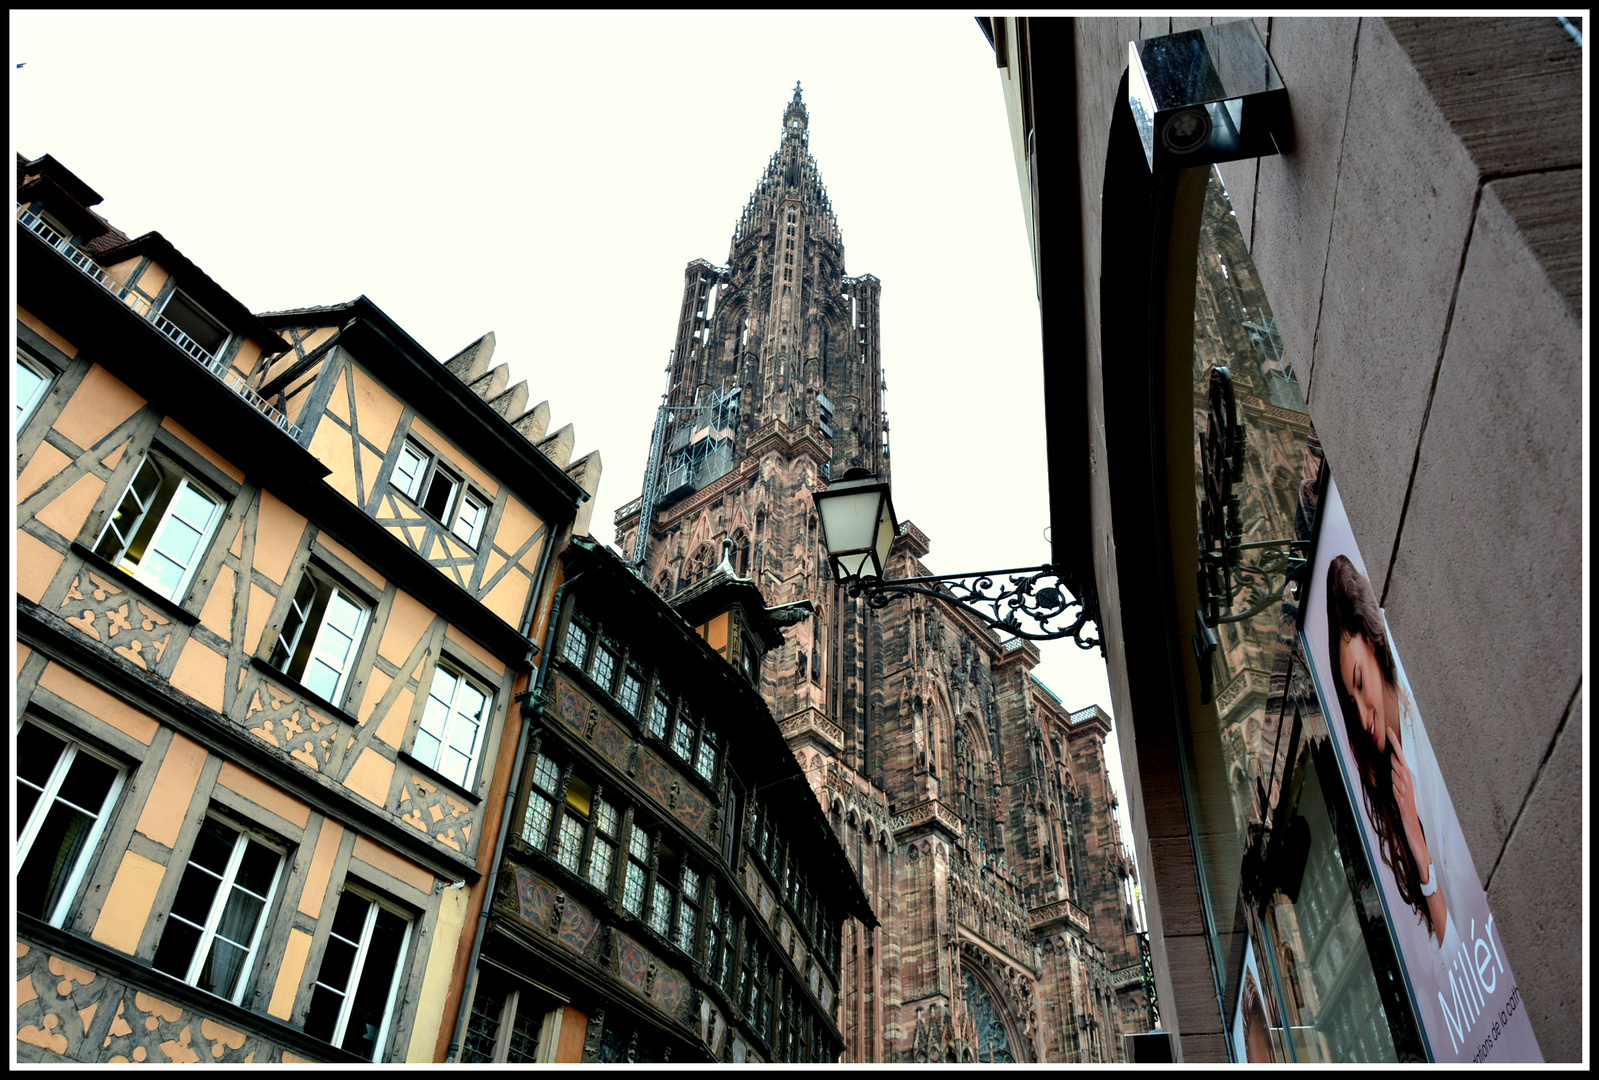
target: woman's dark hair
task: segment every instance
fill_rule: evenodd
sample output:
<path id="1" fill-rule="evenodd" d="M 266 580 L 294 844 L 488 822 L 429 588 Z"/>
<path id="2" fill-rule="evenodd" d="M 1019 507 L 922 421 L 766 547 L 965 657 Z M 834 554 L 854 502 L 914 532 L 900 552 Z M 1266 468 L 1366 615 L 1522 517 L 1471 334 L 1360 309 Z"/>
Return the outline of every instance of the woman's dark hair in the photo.
<path id="1" fill-rule="evenodd" d="M 1244 977 L 1242 1014 L 1244 1042 L 1244 1060 L 1253 1062 L 1255 1059 L 1248 1053 L 1252 1035 L 1258 1035 L 1267 1049 L 1271 1050 L 1269 1022 L 1265 1012 L 1263 1000 L 1252 972 L 1246 969 Z M 1273 1056 L 1270 1060 L 1275 1060 L 1275 1054 L 1273 1050 Z"/>
<path id="2" fill-rule="evenodd" d="M 1401 898 L 1417 910 L 1430 932 L 1435 932 L 1430 909 L 1421 892 L 1421 871 L 1406 839 L 1392 783 L 1391 751 L 1380 754 L 1361 722 L 1359 710 L 1343 680 L 1341 658 L 1343 634 L 1363 637 L 1372 649 L 1379 672 L 1387 687 L 1397 683 L 1396 669 L 1383 617 L 1370 584 L 1346 555 L 1332 559 L 1326 578 L 1329 659 L 1333 684 L 1348 739 L 1361 778 L 1364 803 L 1376 831 L 1382 858 L 1392 871 Z"/>

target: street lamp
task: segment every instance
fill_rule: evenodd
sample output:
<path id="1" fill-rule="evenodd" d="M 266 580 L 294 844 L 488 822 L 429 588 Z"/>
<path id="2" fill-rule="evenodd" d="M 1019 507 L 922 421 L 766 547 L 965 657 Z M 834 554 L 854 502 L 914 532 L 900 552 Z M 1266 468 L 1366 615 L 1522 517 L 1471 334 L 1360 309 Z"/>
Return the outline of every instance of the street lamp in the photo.
<path id="1" fill-rule="evenodd" d="M 850 597 L 864 599 L 869 608 L 880 609 L 899 596 L 923 594 L 965 610 L 993 628 L 1030 640 L 1072 639 L 1080 648 L 1105 647 L 1088 629 L 1099 613 L 1071 594 L 1061 568 L 1052 564 L 1014 569 L 896 579 L 884 579 L 889 552 L 899 528 L 887 485 L 866 469 L 853 468 L 822 491 L 813 492 L 832 573 Z"/>

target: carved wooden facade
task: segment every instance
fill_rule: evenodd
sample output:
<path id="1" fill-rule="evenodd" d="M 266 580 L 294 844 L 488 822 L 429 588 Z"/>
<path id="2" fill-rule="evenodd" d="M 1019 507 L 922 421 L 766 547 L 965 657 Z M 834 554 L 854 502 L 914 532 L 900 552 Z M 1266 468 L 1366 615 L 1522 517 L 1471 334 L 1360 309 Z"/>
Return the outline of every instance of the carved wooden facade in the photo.
<path id="1" fill-rule="evenodd" d="M 548 564 L 598 477 L 597 454 L 572 465 L 541 436 L 547 407 L 525 412 L 525 386 L 504 392 L 505 367 L 485 372 L 492 334 L 442 366 L 365 299 L 330 308 L 254 316 L 155 232 L 130 240 L 89 210 L 100 197 L 57 162 L 19 162 L 18 378 L 38 377 L 43 388 L 18 414 L 17 521 L 19 888 L 17 1054 L 24 1061 L 433 1061 L 453 1026 L 464 964 L 457 956 L 470 911 L 480 904 L 520 718 L 513 701 L 527 685 L 539 620 L 548 614 Z"/>
<path id="2" fill-rule="evenodd" d="M 1040 656 L 1030 644 L 1006 643 L 971 619 L 923 598 L 906 599 L 872 615 L 843 595 L 826 570 L 811 492 L 852 466 L 889 478 L 888 424 L 882 405 L 878 279 L 846 275 L 838 226 L 807 143 L 808 115 L 797 89 L 783 116 L 783 138 L 740 219 L 724 267 L 697 260 L 688 265 L 676 348 L 644 494 L 616 516 L 618 547 L 640 558 L 642 578 L 668 597 L 699 579 L 724 539 L 771 604 L 810 600 L 817 608 L 768 659 L 760 688 L 840 838 L 882 926 L 846 923 L 839 1021 L 846 1061 L 995 1060 L 1000 1039 L 1015 1061 L 1119 1061 L 1125 1053 L 1117 1032 L 1148 1028 L 1131 909 L 1135 876 L 1116 826 L 1102 750 L 1107 718 L 1076 719 L 1030 673 Z M 895 547 L 892 577 L 922 574 L 928 539 L 907 522 Z M 999 1028 L 979 1027 L 965 998 L 968 974 Z M 1055 917 L 1062 903 L 1079 917 Z"/>
<path id="3" fill-rule="evenodd" d="M 675 608 L 650 591 L 619 558 L 580 539 L 564 552 L 556 628 L 533 709 L 534 720 L 516 788 L 518 798 L 494 888 L 491 929 L 482 943 L 478 982 L 461 1061 L 517 1060 L 507 1035 L 527 1001 L 561 1022 L 546 1035 L 594 1062 L 835 1061 L 843 1045 L 834 1014 L 840 997 L 839 930 L 847 915 L 872 924 L 874 917 L 817 804 L 804 796 L 805 779 L 748 675 L 781 636 L 755 589 L 723 565 Z M 728 648 L 727 635 L 744 635 L 743 651 Z"/>

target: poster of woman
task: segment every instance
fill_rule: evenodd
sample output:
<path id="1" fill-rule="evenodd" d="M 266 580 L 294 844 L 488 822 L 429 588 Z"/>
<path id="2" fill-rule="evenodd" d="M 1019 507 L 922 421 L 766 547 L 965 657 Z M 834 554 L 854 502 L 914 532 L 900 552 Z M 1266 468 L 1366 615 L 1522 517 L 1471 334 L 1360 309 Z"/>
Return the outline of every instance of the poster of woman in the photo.
<path id="1" fill-rule="evenodd" d="M 1265 984 L 1260 977 L 1252 938 L 1246 942 L 1241 986 L 1233 1024 L 1234 1059 L 1251 1063 L 1275 1063 L 1278 1059 L 1272 1036 L 1272 1025 L 1267 1012 Z"/>
<path id="2" fill-rule="evenodd" d="M 1539 1062 L 1543 1060 L 1457 816 L 1435 758 L 1428 731 L 1376 593 L 1360 555 L 1334 481 L 1319 511 L 1322 517 L 1302 620 L 1304 643 L 1352 805 L 1356 807 L 1362 833 L 1432 1056 L 1436 1062 Z"/>

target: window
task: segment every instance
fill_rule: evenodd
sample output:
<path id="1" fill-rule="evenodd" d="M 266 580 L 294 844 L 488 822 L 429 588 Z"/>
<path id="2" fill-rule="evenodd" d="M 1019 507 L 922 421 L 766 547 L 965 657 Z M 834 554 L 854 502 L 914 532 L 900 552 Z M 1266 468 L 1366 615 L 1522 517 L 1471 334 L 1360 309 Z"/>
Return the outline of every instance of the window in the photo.
<path id="1" fill-rule="evenodd" d="M 581 669 L 586 667 L 588 651 L 592 636 L 586 627 L 574 617 L 569 622 L 563 649 L 563 654 L 568 661 Z"/>
<path id="2" fill-rule="evenodd" d="M 616 694 L 618 702 L 626 712 L 636 716 L 643 690 L 643 675 L 636 669 L 630 667 L 623 675 Z"/>
<path id="3" fill-rule="evenodd" d="M 230 335 L 226 327 L 181 289 L 175 289 L 169 296 L 160 313 L 186 335 L 194 343 L 213 357 L 218 356 Z"/>
<path id="4" fill-rule="evenodd" d="M 671 701 L 664 688 L 658 685 L 652 700 L 648 728 L 650 734 L 660 739 L 665 740 L 672 710 Z"/>
<path id="5" fill-rule="evenodd" d="M 18 348 L 16 352 L 15 379 L 16 416 L 15 430 L 20 431 L 48 390 L 53 377 L 50 369 Z"/>
<path id="6" fill-rule="evenodd" d="M 217 818 L 206 818 L 198 831 L 151 966 L 237 1004 L 241 999 L 266 922 L 266 916 L 282 860 L 281 852 Z"/>
<path id="7" fill-rule="evenodd" d="M 609 894 L 611 874 L 618 846 L 619 816 L 616 808 L 597 797 L 594 802 L 594 835 L 590 851 L 587 875 L 590 884 L 601 891 Z"/>
<path id="8" fill-rule="evenodd" d="M 719 753 L 716 734 L 707 726 L 702 730 L 697 754 L 695 758 L 695 769 L 705 781 L 714 781 Z"/>
<path id="9" fill-rule="evenodd" d="M 303 574 L 268 662 L 328 702 L 338 705 L 352 668 L 368 615 L 366 607 L 355 600 L 351 594 L 308 567 Z"/>
<path id="10" fill-rule="evenodd" d="M 473 491 L 468 490 L 462 497 L 461 508 L 452 528 L 452 533 L 470 547 L 476 548 L 480 540 L 483 524 L 487 516 L 487 506 L 484 500 Z"/>
<path id="11" fill-rule="evenodd" d="M 196 484 L 170 463 L 153 456 L 146 456 L 95 546 L 96 552 L 165 598 L 178 600 L 186 588 L 221 517 L 221 500 Z"/>
<path id="12" fill-rule="evenodd" d="M 534 764 L 532 785 L 525 810 L 522 837 L 528 844 L 541 850 L 546 846 L 560 782 L 560 769 L 552 760 L 540 752 Z"/>
<path id="13" fill-rule="evenodd" d="M 691 956 L 695 955 L 695 944 L 698 933 L 702 883 L 701 876 L 691 867 L 685 865 L 682 870 L 681 884 L 676 925 L 675 942 L 681 950 Z"/>
<path id="14" fill-rule="evenodd" d="M 530 1063 L 541 1060 L 538 1053 L 544 1019 L 552 1004 L 547 998 L 528 989 L 512 988 L 481 973 L 459 1059 L 463 1063 Z"/>
<path id="15" fill-rule="evenodd" d="M 62 925 L 124 779 L 122 770 L 37 725 L 25 722 L 17 731 L 16 781 L 18 831 L 15 864 L 17 910 L 58 926 Z"/>
<path id="16" fill-rule="evenodd" d="M 479 545 L 491 500 L 466 486 L 459 476 L 439 462 L 434 455 L 409 440 L 401 445 L 389 482 L 427 514 L 448 527 L 453 535 L 471 547 Z"/>
<path id="17" fill-rule="evenodd" d="M 492 698 L 464 675 L 456 674 L 440 663 L 436 668 L 411 755 L 461 787 L 469 787 L 483 730 L 486 726 Z"/>
<path id="18" fill-rule="evenodd" d="M 679 708 L 672 741 L 673 751 L 681 758 L 687 761 L 694 761 L 694 745 L 698 727 L 686 708 Z"/>
<path id="19" fill-rule="evenodd" d="M 573 873 L 578 873 L 592 801 L 593 790 L 590 785 L 576 776 L 568 779 L 564 813 L 561 820 L 555 853 L 556 860 Z"/>
<path id="20" fill-rule="evenodd" d="M 732 969 L 734 929 L 727 906 L 719 894 L 708 890 L 709 917 L 707 921 L 706 975 L 719 986 L 728 990 L 728 980 Z"/>
<path id="21" fill-rule="evenodd" d="M 663 843 L 657 849 L 657 869 L 652 891 L 650 907 L 647 921 L 651 928 L 664 940 L 672 940 L 672 917 L 681 867 L 677 853 Z"/>
<path id="22" fill-rule="evenodd" d="M 646 831 L 635 823 L 631 830 L 628 843 L 628 859 L 621 899 L 623 909 L 636 916 L 642 913 L 643 908 L 645 885 L 648 877 L 650 838 Z"/>
<path id="23" fill-rule="evenodd" d="M 369 1060 L 379 1060 L 391 1026 L 393 1006 L 407 948 L 411 920 L 393 908 L 347 886 L 341 894 L 313 990 L 305 1027 L 306 1033 Z"/>

